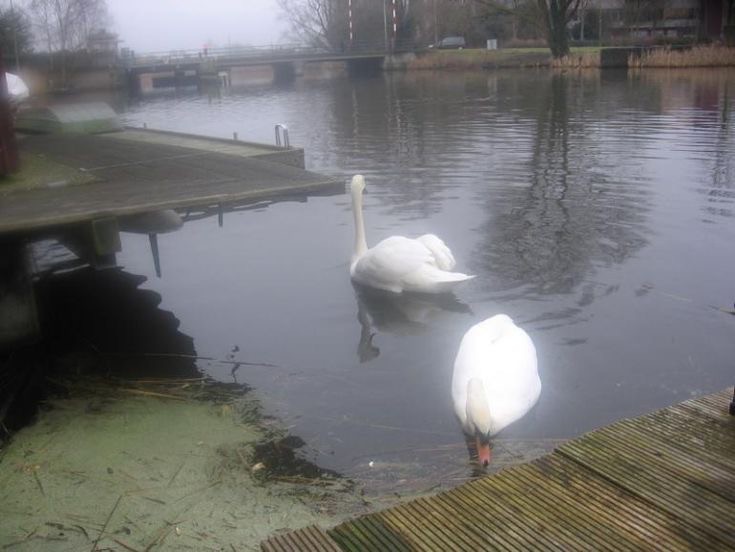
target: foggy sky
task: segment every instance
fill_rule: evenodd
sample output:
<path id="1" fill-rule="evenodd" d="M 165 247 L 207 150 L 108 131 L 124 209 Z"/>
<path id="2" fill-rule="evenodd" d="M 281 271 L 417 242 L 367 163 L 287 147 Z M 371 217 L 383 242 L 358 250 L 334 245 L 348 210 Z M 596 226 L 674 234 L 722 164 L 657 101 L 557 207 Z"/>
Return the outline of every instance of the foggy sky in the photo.
<path id="1" fill-rule="evenodd" d="M 118 33 L 122 47 L 127 47 L 139 52 L 169 51 L 175 49 L 200 49 L 209 41 L 221 47 L 231 44 L 265 45 L 281 41 L 290 41 L 284 34 L 288 26 L 281 20 L 275 0 L 107 0 L 112 30 Z"/>

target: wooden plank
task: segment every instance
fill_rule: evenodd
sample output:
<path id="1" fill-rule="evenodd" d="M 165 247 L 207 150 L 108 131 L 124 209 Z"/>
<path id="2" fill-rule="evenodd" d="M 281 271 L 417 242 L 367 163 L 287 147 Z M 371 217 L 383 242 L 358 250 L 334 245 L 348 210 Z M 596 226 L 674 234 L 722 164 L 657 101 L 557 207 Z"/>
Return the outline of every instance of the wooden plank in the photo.
<path id="1" fill-rule="evenodd" d="M 663 472 L 646 465 L 641 465 L 638 458 L 629 455 L 621 451 L 602 448 L 583 438 L 559 448 L 558 452 L 580 463 L 636 496 L 702 530 L 706 531 L 728 545 L 735 547 L 735 534 L 724 528 L 735 526 L 735 505 L 716 494 L 710 493 L 699 487 L 692 488 L 691 483 L 668 472 Z"/>
<path id="2" fill-rule="evenodd" d="M 500 509 L 487 506 L 486 513 L 488 517 L 483 520 L 484 524 L 477 524 L 474 528 L 470 527 L 468 531 L 473 539 L 477 536 L 493 548 L 500 550 L 511 550 L 518 549 L 523 544 L 529 542 L 522 535 L 518 535 L 510 525 L 506 523 L 505 513 Z M 438 502 L 447 505 L 448 508 L 456 510 L 460 516 L 467 512 L 470 519 L 477 519 L 478 514 L 474 513 L 477 508 L 481 508 L 484 504 L 476 500 L 480 498 L 475 492 L 466 497 L 464 488 L 460 488 L 455 493 L 443 493 L 433 498 Z"/>
<path id="3" fill-rule="evenodd" d="M 735 431 L 735 423 L 731 426 L 722 424 L 710 418 L 692 416 L 672 409 L 665 412 L 661 411 L 635 421 L 638 425 L 645 426 L 654 431 L 659 430 L 676 435 L 708 454 L 718 456 L 726 462 L 728 458 L 735 458 L 735 440 L 732 435 Z"/>
<path id="4" fill-rule="evenodd" d="M 690 480 L 701 484 L 714 477 L 718 478 L 720 482 L 729 485 L 735 483 L 735 475 L 730 470 L 722 468 L 714 463 L 719 455 L 704 456 L 695 450 L 682 448 L 670 448 L 665 441 L 661 442 L 650 439 L 645 432 L 638 431 L 639 423 L 631 426 L 618 425 L 600 430 L 589 436 L 589 440 L 611 448 L 620 447 L 635 455 L 640 455 L 641 462 L 656 464 L 675 473 L 687 476 Z M 708 458 L 712 458 L 712 463 L 708 462 Z"/>
<path id="5" fill-rule="evenodd" d="M 463 496 L 463 489 L 458 489 L 454 492 L 441 494 L 431 499 L 444 506 L 450 515 L 452 511 L 456 512 L 455 517 L 464 520 L 464 539 L 477 543 L 473 548 L 490 548 L 500 550 L 514 550 L 513 542 L 518 538 L 508 534 L 509 527 L 503 518 L 502 512 L 489 508 L 483 511 L 474 504 L 468 503 L 467 498 Z M 451 520 L 445 522 L 450 524 Z"/>
<path id="6" fill-rule="evenodd" d="M 679 519 L 663 511 L 652 508 L 649 503 L 618 487 L 579 464 L 560 454 L 552 454 L 533 462 L 528 471 L 529 476 L 537 480 L 540 484 L 560 487 L 565 491 L 558 496 L 568 495 L 569 499 L 584 505 L 593 514 L 588 518 L 590 523 L 600 526 L 615 527 L 624 539 L 632 544 L 638 550 L 646 548 L 653 542 L 658 542 L 669 548 L 686 548 L 693 546 L 702 549 L 713 549 L 719 542 L 703 532 L 684 523 Z"/>
<path id="7" fill-rule="evenodd" d="M 395 538 L 389 531 L 385 530 L 384 526 L 378 525 L 372 522 L 373 518 L 365 517 L 352 520 L 351 524 L 353 528 L 357 528 L 366 537 L 366 541 L 376 548 L 388 550 L 409 550 L 403 543 Z"/>
<path id="8" fill-rule="evenodd" d="M 621 424 L 607 430 L 602 430 L 596 433 L 594 438 L 601 443 L 607 443 L 612 447 L 622 447 L 641 457 L 641 461 L 650 463 L 654 467 L 658 466 L 681 476 L 686 477 L 691 481 L 730 500 L 735 500 L 735 471 L 723 465 L 722 456 L 706 454 L 703 450 L 679 445 L 656 436 L 645 430 L 641 430 L 641 424 L 627 425 Z"/>
<path id="9" fill-rule="evenodd" d="M 564 524 L 576 538 L 577 543 L 575 547 L 581 549 L 610 550 L 636 550 L 624 537 L 603 522 L 603 518 L 599 513 L 585 505 L 568 498 L 564 489 L 557 486 L 549 485 L 545 481 L 541 484 L 532 476 L 532 472 L 527 468 L 514 471 L 512 481 L 522 493 L 535 502 L 537 509 L 544 509 L 554 513 L 554 518 L 560 527 Z"/>
<path id="10" fill-rule="evenodd" d="M 517 496 L 516 492 L 506 484 L 493 478 L 482 478 L 472 483 L 471 487 L 460 490 L 467 501 L 478 499 L 483 500 L 491 515 L 497 515 L 504 525 L 507 531 L 511 531 L 524 542 L 525 546 L 532 546 L 536 543 L 553 550 L 565 550 L 570 544 L 569 540 L 559 535 L 554 529 L 554 524 L 541 512 L 529 509 L 522 497 Z"/>
<path id="11" fill-rule="evenodd" d="M 524 506 L 523 513 L 520 519 L 525 523 L 529 517 L 533 517 L 544 526 L 543 530 L 546 538 L 551 538 L 565 550 L 574 549 L 605 549 L 604 542 L 595 532 L 590 530 L 578 519 L 580 515 L 584 517 L 585 513 L 563 503 L 554 493 L 543 487 L 539 487 L 523 477 L 520 468 L 507 471 L 503 482 L 508 488 L 519 499 L 518 504 Z"/>
<path id="12" fill-rule="evenodd" d="M 420 519 L 424 516 L 426 520 L 435 519 L 434 527 L 441 533 L 442 540 L 449 542 L 450 548 L 466 549 L 467 546 L 476 546 L 485 542 L 485 535 L 481 532 L 473 530 L 473 523 L 467 517 L 437 501 L 424 498 L 419 498 L 409 504 L 414 508 L 416 517 Z"/>
<path id="13" fill-rule="evenodd" d="M 622 428 L 630 427 L 650 441 L 655 442 L 665 449 L 674 450 L 694 457 L 725 470 L 731 471 L 735 470 L 735 458 L 723 454 L 719 454 L 705 445 L 700 437 L 690 434 L 684 434 L 675 427 L 641 421 L 635 423 L 627 420 L 620 423 Z"/>
<path id="14" fill-rule="evenodd" d="M 735 548 L 735 430 L 735 419 L 726 414 L 732 392 L 728 390 L 605 427 L 560 446 L 557 451 L 540 459 L 472 481 L 432 497 L 422 498 L 335 527 L 330 533 L 343 550 L 515 550 L 524 549 L 573 550 L 598 550 L 685 549 L 722 550 Z"/>
<path id="15" fill-rule="evenodd" d="M 262 542 L 260 547 L 263 552 L 341 552 L 341 548 L 320 528 L 316 526 L 310 526 L 282 535 L 273 536 Z"/>
<path id="16" fill-rule="evenodd" d="M 449 550 L 458 550 L 459 548 L 447 541 L 442 532 L 434 527 L 434 524 L 440 520 L 435 516 L 427 521 L 420 518 L 406 513 L 407 508 L 402 506 L 398 506 L 381 513 L 380 517 L 384 520 L 386 524 L 401 532 L 403 535 L 408 537 L 413 548 L 433 552 L 442 552 L 447 546 Z"/>

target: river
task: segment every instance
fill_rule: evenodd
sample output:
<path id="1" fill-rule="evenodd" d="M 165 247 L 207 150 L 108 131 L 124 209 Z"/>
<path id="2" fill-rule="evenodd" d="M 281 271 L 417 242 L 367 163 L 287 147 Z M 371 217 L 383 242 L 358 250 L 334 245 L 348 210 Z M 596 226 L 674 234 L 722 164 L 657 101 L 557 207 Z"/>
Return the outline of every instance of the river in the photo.
<path id="1" fill-rule="evenodd" d="M 119 261 L 126 271 L 149 278 L 141 287 L 161 295 L 160 307 L 180 320 L 179 332 L 191 337 L 197 356 L 274 365 L 252 366 L 201 360 L 198 368 L 218 380 L 244 382 L 253 387 L 266 411 L 306 442 L 304 453 L 321 466 L 364 478 L 375 462 L 401 461 L 422 474 L 439 462 L 467 463 L 462 434 L 452 412 L 450 385 L 453 359 L 463 333 L 476 322 L 497 313 L 507 313 L 530 334 L 536 345 L 543 388 L 537 407 L 501 435 L 506 443 L 542 443 L 571 438 L 599 426 L 734 384 L 735 317 L 723 311 L 735 302 L 735 71 L 553 73 L 531 70 L 483 73 L 394 73 L 359 79 L 345 77 L 302 79 L 285 86 L 243 83 L 214 95 L 185 92 L 149 96 L 124 108 L 127 124 L 207 135 L 273 143 L 274 124 L 287 123 L 292 143 L 306 149 L 307 168 L 347 180 L 357 172 L 366 176 L 365 212 L 369 245 L 393 234 L 437 233 L 453 249 L 460 270 L 478 275 L 449 300 L 363 298 L 352 288 L 347 271 L 354 231 L 348 194 L 260 204 L 226 214 L 221 229 L 215 216 L 187 222 L 181 231 L 159 236 L 163 277 L 155 277 L 146 236 L 126 235 Z"/>

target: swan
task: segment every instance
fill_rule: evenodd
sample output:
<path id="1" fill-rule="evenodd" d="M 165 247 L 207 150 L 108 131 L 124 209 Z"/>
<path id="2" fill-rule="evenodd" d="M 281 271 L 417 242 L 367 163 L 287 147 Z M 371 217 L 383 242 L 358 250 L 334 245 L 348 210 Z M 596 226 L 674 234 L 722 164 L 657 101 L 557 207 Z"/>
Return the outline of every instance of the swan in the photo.
<path id="1" fill-rule="evenodd" d="M 469 438 L 475 438 L 479 463 L 487 466 L 491 460 L 490 438 L 512 423 L 524 416 L 538 400 L 541 390 L 541 383 L 538 375 L 536 351 L 532 340 L 524 330 L 515 325 L 511 318 L 503 313 L 489 318 L 471 327 L 463 337 L 455 360 L 452 382 L 452 395 L 455 412 Z"/>
<path id="2" fill-rule="evenodd" d="M 362 210 L 362 195 L 365 188 L 364 176 L 355 174 L 351 182 L 351 191 L 355 228 L 355 244 L 350 266 L 350 274 L 353 281 L 369 287 L 395 293 L 403 292 L 442 293 L 448 292 L 458 284 L 473 278 L 475 276 L 451 271 L 455 264 L 455 260 L 450 250 L 441 239 L 431 233 L 412 239 L 401 236 L 392 236 L 383 240 L 371 248 L 367 248 Z"/>

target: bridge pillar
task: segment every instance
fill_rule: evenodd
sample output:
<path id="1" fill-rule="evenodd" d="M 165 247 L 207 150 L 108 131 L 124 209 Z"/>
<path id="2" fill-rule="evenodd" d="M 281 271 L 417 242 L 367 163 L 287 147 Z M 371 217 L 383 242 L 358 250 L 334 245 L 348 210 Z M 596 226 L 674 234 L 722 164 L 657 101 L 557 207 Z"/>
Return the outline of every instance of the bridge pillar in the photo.
<path id="1" fill-rule="evenodd" d="M 364 58 L 348 59 L 346 62 L 349 75 L 354 77 L 365 76 L 371 76 L 381 72 L 384 60 L 383 57 L 371 57 L 369 58 Z"/>
<path id="2" fill-rule="evenodd" d="M 142 87 L 141 82 L 140 75 L 134 71 L 128 70 L 126 77 L 127 85 L 129 93 L 132 97 L 137 97 L 142 95 Z"/>
<path id="3" fill-rule="evenodd" d="M 280 62 L 272 64 L 274 76 L 274 82 L 282 84 L 294 81 L 296 77 L 296 68 L 293 62 Z"/>
<path id="4" fill-rule="evenodd" d="M 176 89 L 186 86 L 188 80 L 186 72 L 182 69 L 176 68 L 174 72 L 174 85 Z M 198 82 L 198 74 L 196 79 Z"/>

